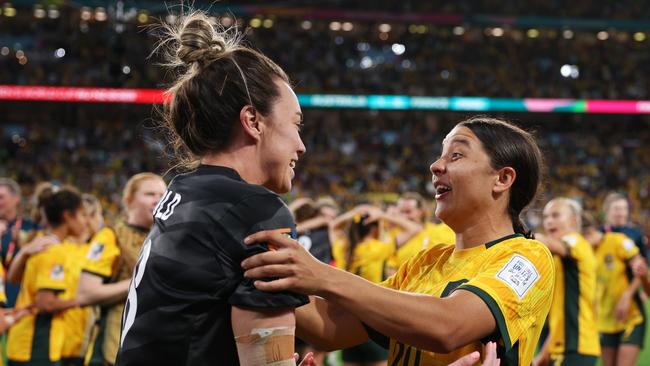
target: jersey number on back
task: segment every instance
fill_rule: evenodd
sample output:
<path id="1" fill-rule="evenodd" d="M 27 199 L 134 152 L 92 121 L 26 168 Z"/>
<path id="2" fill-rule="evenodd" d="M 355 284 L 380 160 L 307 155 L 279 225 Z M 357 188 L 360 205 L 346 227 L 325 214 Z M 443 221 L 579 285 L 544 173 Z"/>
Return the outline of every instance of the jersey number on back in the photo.
<path id="1" fill-rule="evenodd" d="M 165 221 L 173 214 L 174 210 L 181 200 L 181 195 L 172 191 L 168 191 L 158 204 L 154 210 L 154 217 L 161 220 Z"/>
<path id="2" fill-rule="evenodd" d="M 151 239 L 147 239 L 143 246 L 142 250 L 134 271 L 134 275 L 129 287 L 129 290 L 122 323 L 122 332 L 120 344 L 120 347 L 122 347 L 126 335 L 134 322 L 137 310 L 137 294 L 136 290 L 142 280 L 151 249 Z"/>

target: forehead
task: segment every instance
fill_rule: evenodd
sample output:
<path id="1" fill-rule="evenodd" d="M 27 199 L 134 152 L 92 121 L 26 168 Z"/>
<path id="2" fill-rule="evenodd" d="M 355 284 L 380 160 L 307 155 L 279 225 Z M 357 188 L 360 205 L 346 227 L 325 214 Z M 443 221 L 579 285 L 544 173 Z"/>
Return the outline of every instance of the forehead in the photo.
<path id="1" fill-rule="evenodd" d="M 544 213 L 548 214 L 557 212 L 561 212 L 570 213 L 570 207 L 565 203 L 561 201 L 551 201 L 546 205 L 544 209 Z"/>
<path id="2" fill-rule="evenodd" d="M 615 201 L 609 206 L 612 207 L 621 208 L 629 206 L 627 200 L 623 199 L 620 199 Z"/>
<path id="3" fill-rule="evenodd" d="M 9 186 L 4 185 L 0 185 L 0 195 L 14 195 L 12 191 Z"/>
<path id="4" fill-rule="evenodd" d="M 137 191 L 152 191 L 163 190 L 166 188 L 165 183 L 160 180 L 156 179 L 145 179 L 147 180 L 142 181 L 139 186 L 138 185 Z"/>
<path id="5" fill-rule="evenodd" d="M 280 113 L 290 115 L 302 116 L 301 109 L 296 95 L 292 88 L 287 83 L 283 81 L 278 79 L 275 83 L 280 95 L 279 96 L 274 107 L 274 113 Z"/>
<path id="6" fill-rule="evenodd" d="M 443 147 L 457 144 L 464 145 L 470 147 L 474 145 L 481 145 L 480 141 L 477 137 L 469 128 L 462 126 L 456 126 L 449 132 L 443 141 Z"/>

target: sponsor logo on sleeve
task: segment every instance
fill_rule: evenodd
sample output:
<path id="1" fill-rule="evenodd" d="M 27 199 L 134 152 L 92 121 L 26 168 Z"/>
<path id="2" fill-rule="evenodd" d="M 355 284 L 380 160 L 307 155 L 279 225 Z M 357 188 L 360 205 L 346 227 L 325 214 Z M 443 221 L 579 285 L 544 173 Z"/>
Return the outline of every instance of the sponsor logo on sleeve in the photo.
<path id="1" fill-rule="evenodd" d="M 103 243 L 94 243 L 90 249 L 87 256 L 87 259 L 95 261 L 99 260 L 104 252 L 105 246 Z"/>
<path id="2" fill-rule="evenodd" d="M 55 264 L 52 268 L 52 269 L 50 273 L 50 279 L 58 281 L 60 281 L 64 280 L 64 270 L 63 265 L 59 264 Z"/>
<path id="3" fill-rule="evenodd" d="M 518 296 L 520 301 L 539 279 L 540 275 L 533 263 L 526 258 L 516 253 L 495 276 L 509 286 Z"/>
<path id="4" fill-rule="evenodd" d="M 628 251 L 628 252 L 633 250 L 635 246 L 635 244 L 631 239 L 627 238 L 623 241 L 623 246 L 626 251 Z"/>

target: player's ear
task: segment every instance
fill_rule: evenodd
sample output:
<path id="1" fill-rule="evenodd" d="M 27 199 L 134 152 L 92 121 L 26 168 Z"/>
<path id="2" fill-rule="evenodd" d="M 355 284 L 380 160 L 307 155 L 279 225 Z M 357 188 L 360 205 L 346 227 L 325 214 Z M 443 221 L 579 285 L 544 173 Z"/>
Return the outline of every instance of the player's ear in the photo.
<path id="1" fill-rule="evenodd" d="M 262 115 L 252 106 L 250 105 L 246 105 L 240 110 L 239 121 L 245 135 L 257 141 L 261 138 L 262 129 L 261 122 Z"/>

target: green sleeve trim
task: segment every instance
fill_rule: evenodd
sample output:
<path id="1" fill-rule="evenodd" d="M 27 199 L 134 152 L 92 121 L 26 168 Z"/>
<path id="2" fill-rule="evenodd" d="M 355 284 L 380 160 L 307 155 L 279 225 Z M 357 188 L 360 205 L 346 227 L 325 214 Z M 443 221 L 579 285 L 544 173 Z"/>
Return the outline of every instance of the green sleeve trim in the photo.
<path id="1" fill-rule="evenodd" d="M 100 277 L 104 280 L 110 280 L 111 276 L 109 276 L 102 274 L 98 272 L 93 271 L 86 269 L 82 269 L 82 273 L 86 273 Z"/>
<path id="2" fill-rule="evenodd" d="M 473 293 L 483 300 L 490 310 L 494 318 L 502 338 L 503 338 L 506 348 L 506 352 L 510 352 L 512 348 L 512 343 L 508 331 L 506 322 L 502 312 L 497 303 L 489 294 L 482 289 L 472 285 L 468 285 L 464 284 L 457 288 L 457 290 L 460 289 L 468 291 Z"/>

